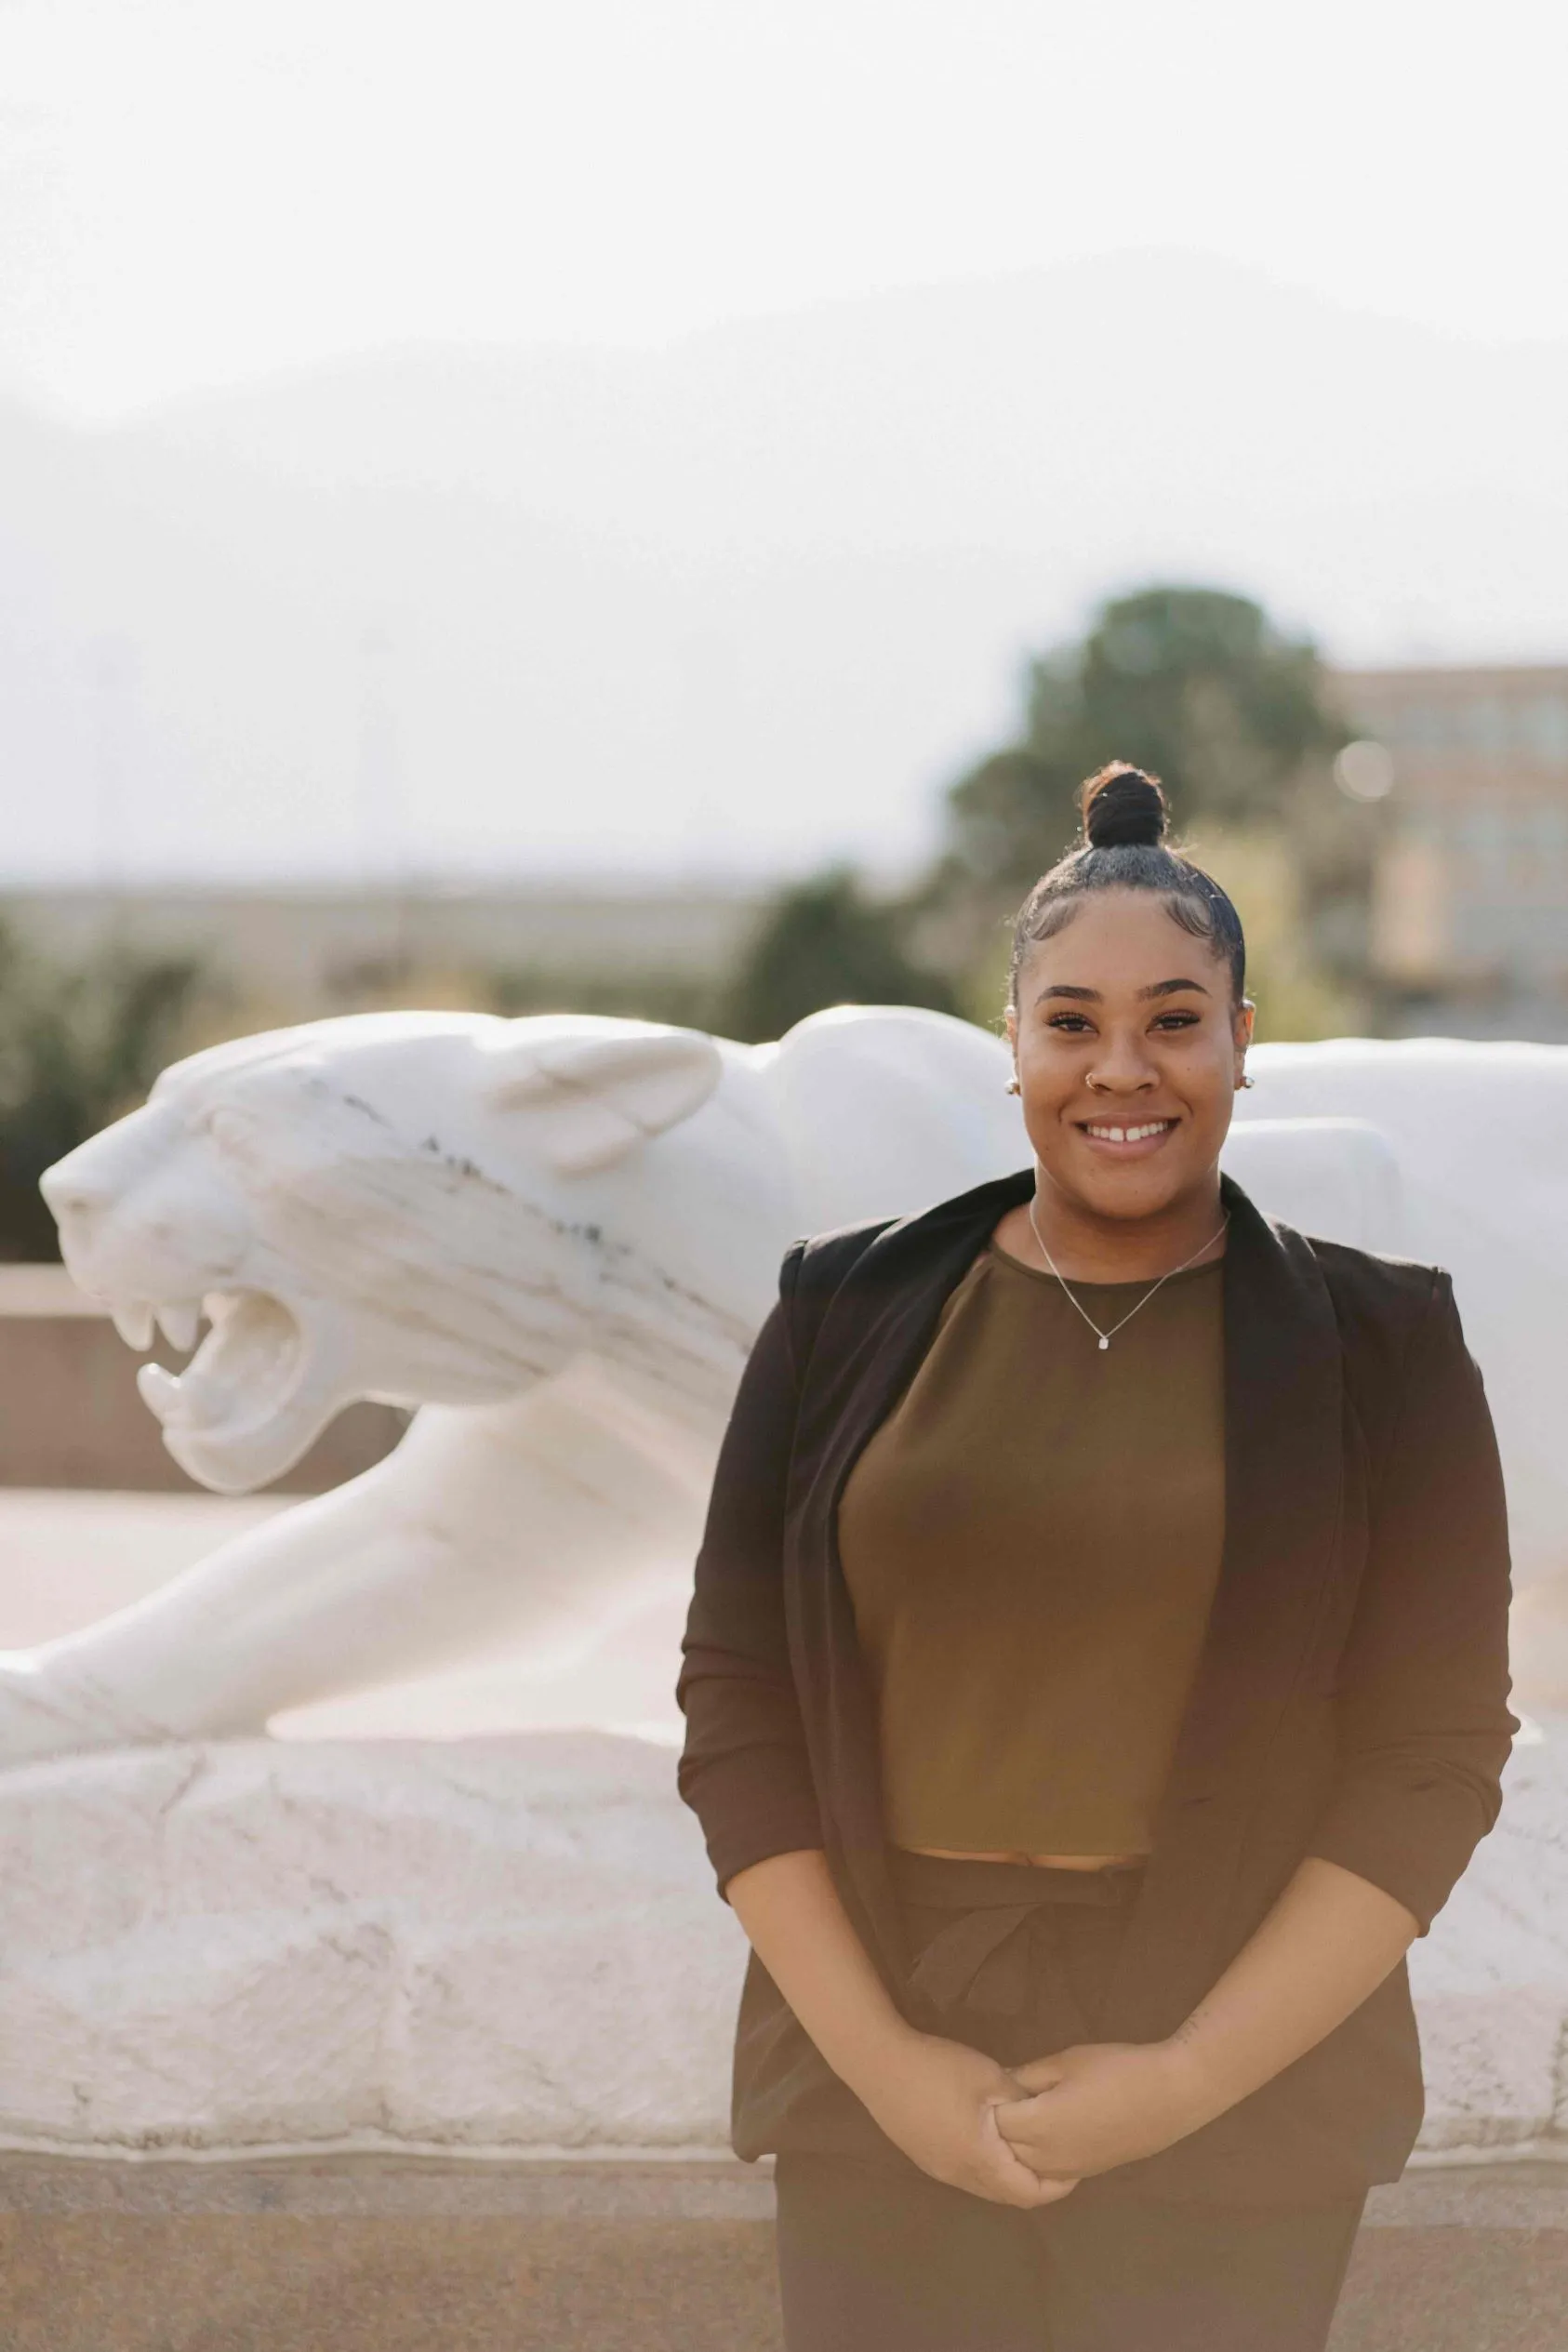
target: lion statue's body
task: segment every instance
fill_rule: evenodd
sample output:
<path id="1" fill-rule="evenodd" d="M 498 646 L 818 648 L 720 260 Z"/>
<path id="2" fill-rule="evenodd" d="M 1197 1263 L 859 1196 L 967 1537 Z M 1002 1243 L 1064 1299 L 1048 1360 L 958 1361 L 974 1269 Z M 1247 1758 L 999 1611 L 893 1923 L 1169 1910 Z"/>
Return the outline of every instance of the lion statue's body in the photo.
<path id="1" fill-rule="evenodd" d="M 631 1021 L 404 1013 L 331 1019 L 211 1049 L 166 1070 L 145 1105 L 60 1162 L 44 1181 L 72 1273 L 143 1348 L 155 1314 L 182 1347 L 205 1312 L 213 1328 L 180 1376 L 149 1364 L 140 1379 L 173 1456 L 207 1486 L 240 1493 L 279 1475 L 347 1402 L 368 1395 L 419 1409 L 403 1443 L 373 1470 L 241 1537 L 146 1600 L 80 1633 L 0 1662 L 0 1757 L 260 1730 L 279 1709 L 458 1664 L 499 1639 L 565 1653 L 658 1588 L 688 1575 L 716 1446 L 748 1345 L 772 1297 L 780 1254 L 796 1234 L 923 1206 L 1029 1160 L 1001 1042 L 968 1024 L 912 1009 L 839 1008 L 762 1047 Z M 1568 1704 L 1563 1571 L 1568 1570 L 1568 1471 L 1555 1425 L 1555 1370 L 1568 1288 L 1568 1049 L 1424 1041 L 1260 1047 L 1226 1163 L 1263 1207 L 1310 1231 L 1449 1266 L 1498 1417 L 1531 1621 L 1522 1687 L 1537 1705 Z"/>

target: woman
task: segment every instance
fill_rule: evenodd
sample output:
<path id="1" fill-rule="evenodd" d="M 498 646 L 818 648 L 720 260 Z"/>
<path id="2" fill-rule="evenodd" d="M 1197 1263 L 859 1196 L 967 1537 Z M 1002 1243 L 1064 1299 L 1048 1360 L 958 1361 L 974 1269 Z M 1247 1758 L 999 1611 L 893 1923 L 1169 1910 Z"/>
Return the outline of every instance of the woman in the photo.
<path id="1" fill-rule="evenodd" d="M 1171 848 L 1157 781 L 1118 764 L 1083 788 L 1084 841 L 1034 887 L 1017 920 L 1007 1030 L 1034 1166 L 922 1213 L 798 1242 L 741 1383 L 716 1474 L 685 1642 L 682 1787 L 752 1948 L 737 2028 L 733 2138 L 743 2157 L 777 2150 L 779 2271 L 790 2352 L 1308 2352 L 1324 2343 L 1368 2186 L 1399 2176 L 1422 2115 L 1418 2052 L 1404 1961 L 1495 1817 L 1508 1745 L 1506 1514 L 1491 1423 L 1444 1272 L 1305 1237 L 1264 1216 L 1217 1165 L 1252 1031 L 1240 919 L 1214 881 Z"/>

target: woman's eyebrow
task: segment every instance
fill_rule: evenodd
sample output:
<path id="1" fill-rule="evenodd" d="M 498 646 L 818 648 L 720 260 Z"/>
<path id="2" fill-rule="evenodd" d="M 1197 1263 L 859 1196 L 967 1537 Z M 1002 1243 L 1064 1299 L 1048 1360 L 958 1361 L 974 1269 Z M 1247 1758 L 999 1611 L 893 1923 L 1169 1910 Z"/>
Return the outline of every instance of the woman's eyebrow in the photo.
<path id="1" fill-rule="evenodd" d="M 1190 990 L 1205 995 L 1209 993 L 1203 984 L 1190 977 L 1174 977 L 1142 988 L 1136 993 L 1140 1001 L 1151 1000 L 1183 990 Z M 1076 1001 L 1097 1003 L 1104 1001 L 1101 992 L 1091 988 L 1058 983 L 1048 985 L 1037 992 L 1036 1003 L 1054 998 L 1065 998 Z"/>

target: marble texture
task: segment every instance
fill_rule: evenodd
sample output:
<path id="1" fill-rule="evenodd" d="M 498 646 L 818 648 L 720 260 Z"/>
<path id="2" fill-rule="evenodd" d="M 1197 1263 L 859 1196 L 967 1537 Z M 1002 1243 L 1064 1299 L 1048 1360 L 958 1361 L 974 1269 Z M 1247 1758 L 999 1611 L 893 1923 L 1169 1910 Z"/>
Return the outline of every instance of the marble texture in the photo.
<path id="1" fill-rule="evenodd" d="M 5 2145 L 126 2150 L 382 2146 L 511 2149 L 675 2148 L 723 2143 L 728 2045 L 742 1949 L 738 1927 L 713 1894 L 695 1823 L 674 1797 L 669 1750 L 591 1734 L 441 1745 L 241 1742 L 65 1760 L 18 1771 L 0 1807 L 0 1882 L 7 1884 L 7 1953 L 0 1994 L 0 2138 Z"/>
<path id="2" fill-rule="evenodd" d="M 1503 1810 L 1497 1827 L 1482 1842 L 1428 1937 L 1413 1946 L 1410 1960 L 1428 2093 L 1421 2149 L 1430 2160 L 1463 2160 L 1466 2150 L 1499 2157 L 1529 2147 L 1568 2158 L 1568 1714 L 1527 1722 L 1507 1770 Z"/>
<path id="3" fill-rule="evenodd" d="M 695 1823 L 674 1797 L 669 1750 L 584 1732 L 447 1743 L 238 1741 L 59 1760 L 17 1770 L 0 1805 L 0 1880 L 7 1888 L 7 1954 L 0 1984 L 0 2146 L 101 2155 L 374 2148 L 521 2154 L 708 2151 L 724 2145 L 730 2033 L 743 1950 L 737 1923 L 714 1895 Z M 1503 1820 L 1412 1962 L 1429 2084 L 1425 2159 L 1568 2155 L 1568 1718 L 1515 1753 Z"/>

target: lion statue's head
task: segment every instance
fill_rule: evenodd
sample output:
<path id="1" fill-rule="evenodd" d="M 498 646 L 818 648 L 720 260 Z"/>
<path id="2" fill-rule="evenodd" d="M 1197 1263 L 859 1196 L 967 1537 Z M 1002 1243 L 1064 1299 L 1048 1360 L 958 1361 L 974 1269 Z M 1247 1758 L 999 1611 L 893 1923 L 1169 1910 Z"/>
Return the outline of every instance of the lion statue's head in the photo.
<path id="1" fill-rule="evenodd" d="M 208 1487 L 240 1492 L 282 1473 L 344 1404 L 366 1395 L 403 1404 L 493 1402 L 553 1374 L 588 1344 L 680 1409 L 723 1412 L 791 1232 L 788 1180 L 773 1151 L 759 1054 L 694 1031 L 590 1017 L 396 1012 L 331 1019 L 214 1046 L 164 1071 L 145 1104 L 57 1163 L 43 1184 L 73 1279 L 112 1305 L 124 1337 L 145 1349 L 156 1318 L 177 1347 L 190 1348 L 204 1314 L 212 1327 L 182 1374 L 144 1365 L 139 1381 L 176 1460 Z"/>

